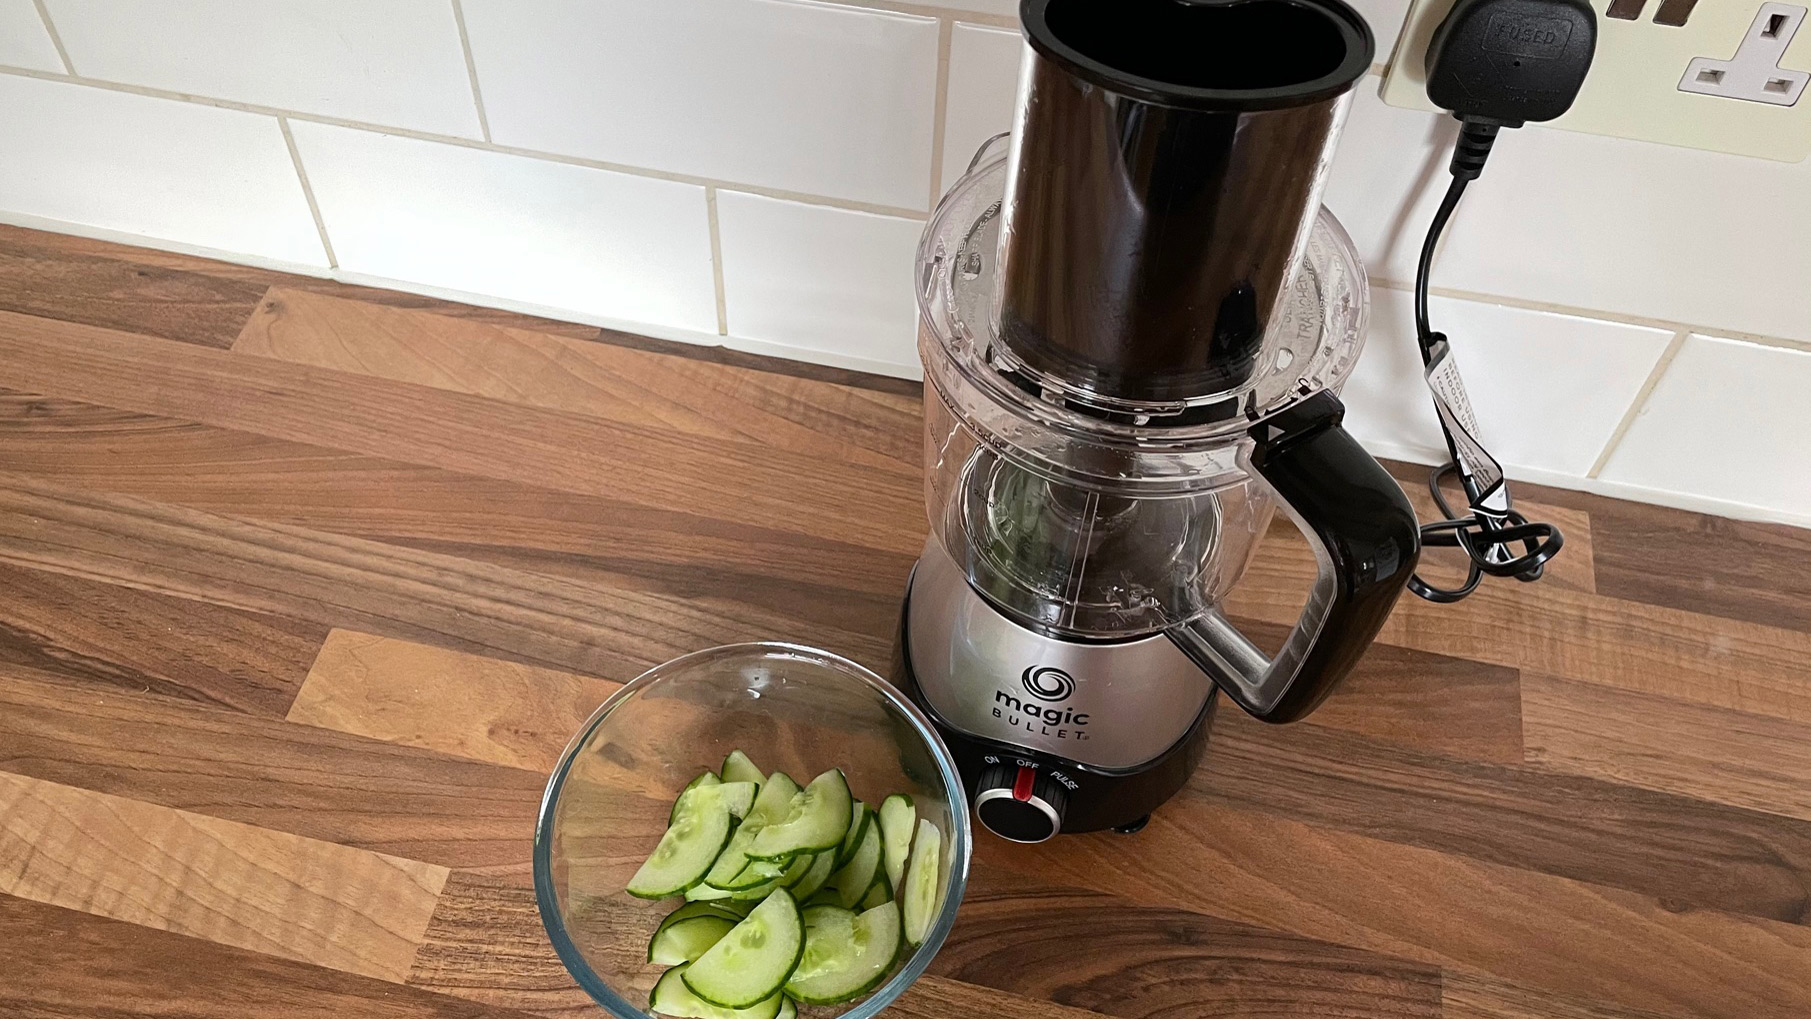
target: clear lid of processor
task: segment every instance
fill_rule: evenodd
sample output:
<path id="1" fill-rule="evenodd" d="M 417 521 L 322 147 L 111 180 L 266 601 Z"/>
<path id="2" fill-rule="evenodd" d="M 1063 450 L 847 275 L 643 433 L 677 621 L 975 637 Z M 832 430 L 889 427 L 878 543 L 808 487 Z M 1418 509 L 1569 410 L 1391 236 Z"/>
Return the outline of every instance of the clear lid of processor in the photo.
<path id="1" fill-rule="evenodd" d="M 1255 373 L 1239 389 L 1176 402 L 1119 402 L 1024 367 L 999 340 L 995 319 L 1000 213 L 1007 177 L 1005 135 L 982 147 L 969 171 L 942 202 L 927 229 L 919 251 L 920 352 L 927 378 L 946 407 L 980 442 L 1015 465 L 1061 483 L 1138 497 L 1191 494 L 1242 481 L 1247 474 L 1239 461 L 1251 425 L 1323 390 L 1339 391 L 1361 354 L 1368 314 L 1367 280 L 1350 239 L 1329 211 L 1320 210 L 1283 309 L 1265 337 Z"/>

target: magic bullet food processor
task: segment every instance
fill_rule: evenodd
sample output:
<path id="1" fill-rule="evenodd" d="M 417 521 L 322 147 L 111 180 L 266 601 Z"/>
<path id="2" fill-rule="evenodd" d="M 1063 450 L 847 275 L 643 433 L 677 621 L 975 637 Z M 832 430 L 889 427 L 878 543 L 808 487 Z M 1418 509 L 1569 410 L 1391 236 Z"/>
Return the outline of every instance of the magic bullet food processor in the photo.
<path id="1" fill-rule="evenodd" d="M 932 534 L 910 583 L 893 678 L 924 707 L 958 760 L 979 820 L 1002 837 L 1033 843 L 1060 833 L 1135 827 L 1185 783 L 1203 754 L 1219 692 L 1263 721 L 1288 722 L 1312 712 L 1365 652 L 1415 569 L 1420 547 L 1416 516 L 1395 480 L 1343 430 L 1338 392 L 1362 349 L 1367 311 L 1366 277 L 1344 231 L 1318 203 L 1352 87 L 1373 61 L 1373 39 L 1361 16 L 1339 0 L 1026 0 L 1020 13 L 1028 46 L 1013 132 L 986 145 L 930 221 L 919 254 L 920 351 L 926 374 L 926 490 Z M 1245 570 L 1278 507 L 1306 534 L 1319 570 L 1300 620 L 1275 654 L 1268 654 L 1226 619 L 1220 606 Z"/>

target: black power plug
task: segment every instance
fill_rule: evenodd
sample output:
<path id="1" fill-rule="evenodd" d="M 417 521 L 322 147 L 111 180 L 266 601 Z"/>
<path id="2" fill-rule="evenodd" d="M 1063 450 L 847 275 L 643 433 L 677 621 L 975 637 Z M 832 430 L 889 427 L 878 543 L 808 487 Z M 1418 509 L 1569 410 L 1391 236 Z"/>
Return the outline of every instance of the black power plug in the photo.
<path id="1" fill-rule="evenodd" d="M 1585 0 L 1459 0 L 1432 36 L 1426 55 L 1427 91 L 1432 102 L 1464 118 L 1492 121 L 1503 127 L 1517 127 L 1525 122 L 1551 120 L 1566 112 L 1578 93 L 1594 56 L 1597 17 Z"/>
<path id="2" fill-rule="evenodd" d="M 1480 176 L 1500 130 L 1555 118 L 1570 108 L 1585 80 L 1596 48 L 1596 14 L 1585 0 L 1458 0 L 1433 34 L 1426 56 L 1428 97 L 1463 121 L 1450 166 L 1452 180 L 1430 226 L 1419 259 L 1414 296 L 1417 339 L 1452 462 L 1432 473 L 1428 484 L 1444 519 L 1423 526 L 1423 545 L 1462 548 L 1468 561 L 1466 582 L 1445 590 L 1414 576 L 1408 586 L 1429 601 L 1452 602 L 1470 595 L 1486 575 L 1535 581 L 1563 545 L 1563 534 L 1551 524 L 1531 522 L 1514 509 L 1502 470 L 1476 437 L 1476 423 L 1447 336 L 1431 329 L 1428 312 L 1429 275 L 1439 240 L 1468 184 Z M 1442 478 L 1455 474 L 1468 497 L 1469 515 L 1454 513 L 1440 487 Z"/>

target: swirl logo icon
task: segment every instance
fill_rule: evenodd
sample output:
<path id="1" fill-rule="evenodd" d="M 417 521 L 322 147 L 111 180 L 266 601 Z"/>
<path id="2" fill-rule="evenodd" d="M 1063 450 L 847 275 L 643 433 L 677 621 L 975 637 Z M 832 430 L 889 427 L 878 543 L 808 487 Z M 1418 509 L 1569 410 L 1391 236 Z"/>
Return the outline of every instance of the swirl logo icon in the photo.
<path id="1" fill-rule="evenodd" d="M 1076 683 L 1073 677 L 1063 670 L 1055 667 L 1040 667 L 1034 666 L 1025 670 L 1022 677 L 1023 686 L 1032 696 L 1047 702 L 1055 702 L 1068 699 L 1074 692 Z"/>

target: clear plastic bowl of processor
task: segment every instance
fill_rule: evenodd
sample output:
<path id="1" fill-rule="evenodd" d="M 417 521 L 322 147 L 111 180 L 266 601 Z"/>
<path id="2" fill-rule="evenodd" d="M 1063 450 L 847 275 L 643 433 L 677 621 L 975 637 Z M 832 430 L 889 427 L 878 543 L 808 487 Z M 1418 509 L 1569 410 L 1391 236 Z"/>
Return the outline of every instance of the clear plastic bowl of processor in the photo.
<path id="1" fill-rule="evenodd" d="M 995 267 L 1007 164 L 1001 139 L 994 140 L 945 199 L 927 229 L 919 253 L 920 354 L 926 371 L 926 497 L 933 534 L 983 595 L 1020 622 L 1064 636 L 1111 639 L 1147 634 L 1196 619 L 1213 609 L 1242 576 L 1273 514 L 1272 493 L 1247 465 L 1255 423 L 1323 390 L 1339 392 L 1361 354 L 1368 316 L 1368 285 L 1351 240 L 1329 211 L 1318 213 L 1281 314 L 1265 338 L 1255 373 L 1239 389 L 1171 403 L 1125 404 L 1023 369 L 997 339 L 994 323 Z"/>

